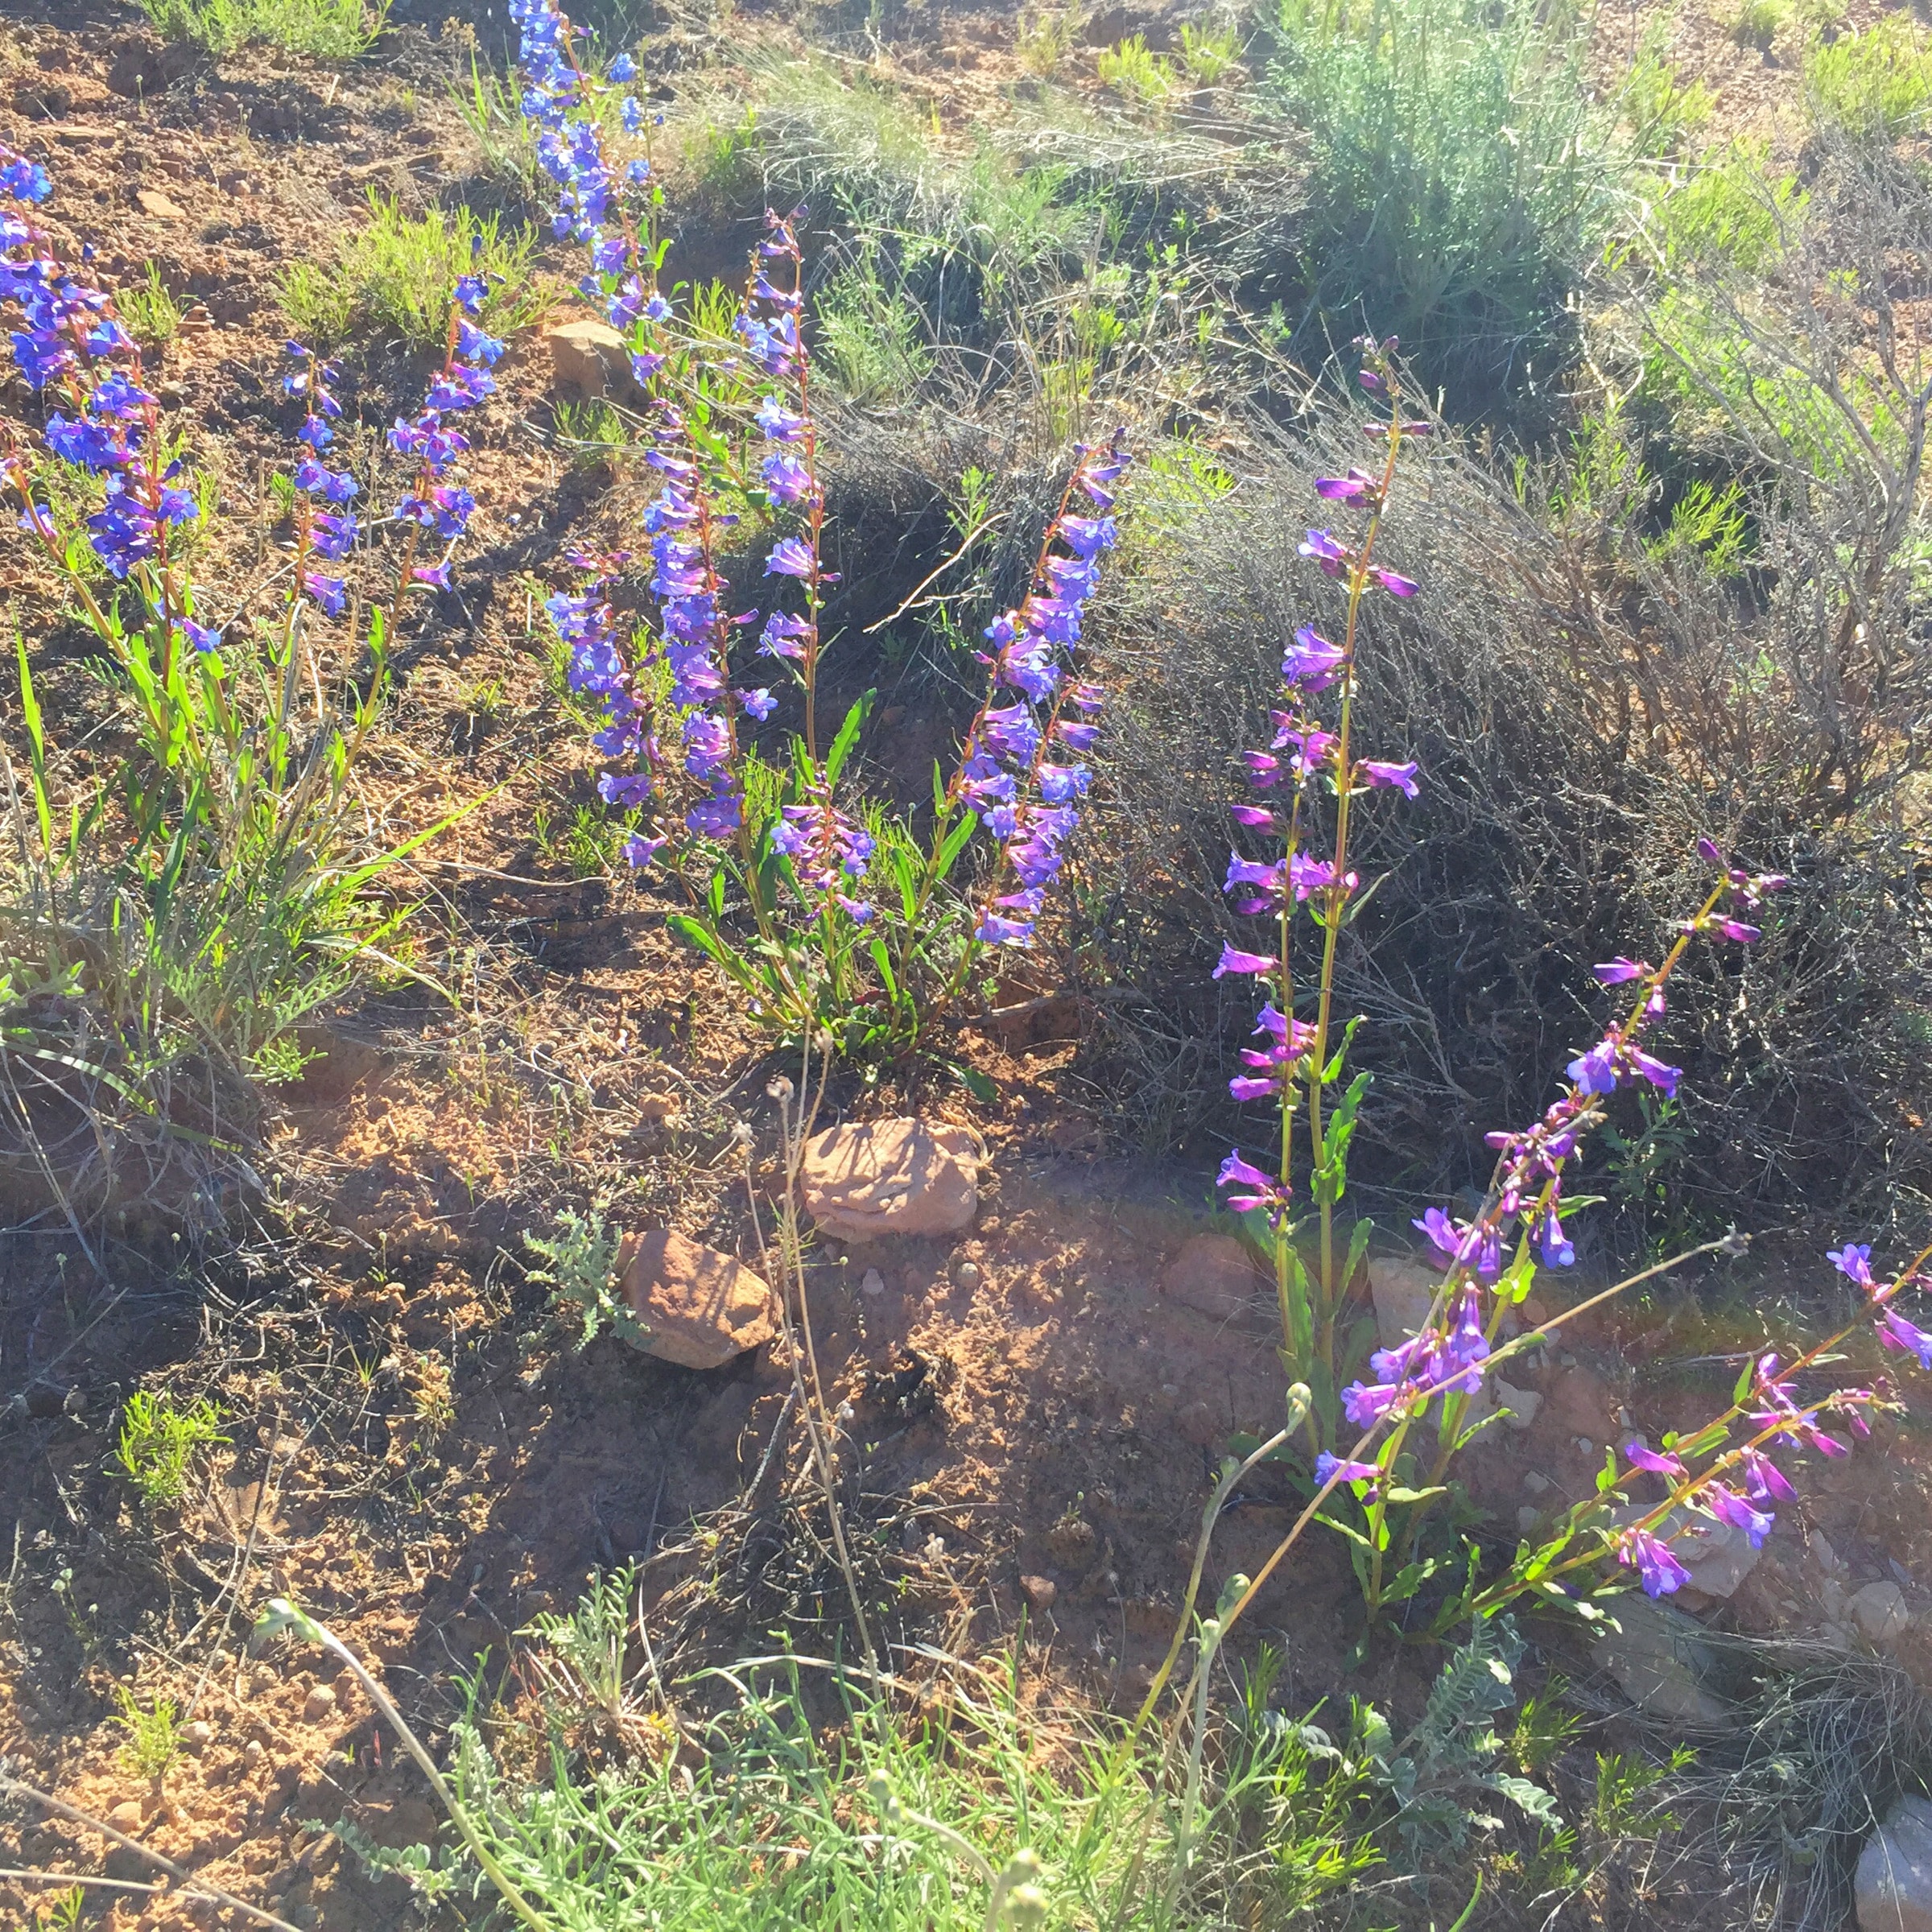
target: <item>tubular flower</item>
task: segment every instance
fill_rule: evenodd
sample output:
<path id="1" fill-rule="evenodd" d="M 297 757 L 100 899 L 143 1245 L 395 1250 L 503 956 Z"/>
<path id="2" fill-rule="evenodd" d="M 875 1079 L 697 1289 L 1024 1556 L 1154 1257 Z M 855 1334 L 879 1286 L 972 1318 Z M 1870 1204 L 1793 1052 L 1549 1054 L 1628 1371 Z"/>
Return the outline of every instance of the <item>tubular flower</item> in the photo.
<path id="1" fill-rule="evenodd" d="M 1324 1451 L 1317 1456 L 1314 1472 L 1318 1484 L 1325 1487 L 1332 1483 L 1373 1483 L 1380 1480 L 1384 1473 L 1377 1463 L 1340 1459 Z"/>
<path id="2" fill-rule="evenodd" d="M 1003 893 L 997 882 L 975 933 L 981 943 L 1025 948 L 1033 944 L 1038 914 L 1059 873 L 1091 778 L 1088 768 L 1076 760 L 1091 750 L 1099 733 L 1092 717 L 1105 701 L 1100 685 L 1075 678 L 1085 607 L 1097 586 L 1101 559 L 1118 539 L 1112 510 L 1128 460 L 1122 431 L 1107 444 L 1080 449 L 1059 510 L 1046 527 L 1033 583 L 1022 604 L 997 616 L 983 634 L 990 648 L 977 654 L 988 671 L 988 696 L 966 735 L 948 797 L 969 806 L 1002 847 L 996 880 L 1012 875 L 1020 890 Z"/>
<path id="3" fill-rule="evenodd" d="M 1283 1182 L 1245 1160 L 1236 1148 L 1222 1162 L 1216 1184 L 1221 1188 L 1241 1187 L 1247 1191 L 1228 1195 L 1228 1205 L 1237 1212 L 1263 1212 L 1278 1225 L 1285 1220 L 1290 1202 Z"/>
<path id="4" fill-rule="evenodd" d="M 1637 1529 L 1623 1532 L 1615 1541 L 1618 1561 L 1636 1570 L 1645 1593 L 1653 1599 L 1676 1591 L 1690 1580 L 1690 1572 L 1672 1552 L 1668 1546 L 1648 1530 Z"/>
<path id="5" fill-rule="evenodd" d="M 870 918 L 871 908 L 840 890 L 861 879 L 875 848 L 873 836 L 835 808 L 828 786 L 821 782 L 813 787 L 802 802 L 783 807 L 781 822 L 772 835 L 773 847 L 791 859 L 802 884 L 823 898 L 834 898 L 856 921 L 863 924 Z"/>

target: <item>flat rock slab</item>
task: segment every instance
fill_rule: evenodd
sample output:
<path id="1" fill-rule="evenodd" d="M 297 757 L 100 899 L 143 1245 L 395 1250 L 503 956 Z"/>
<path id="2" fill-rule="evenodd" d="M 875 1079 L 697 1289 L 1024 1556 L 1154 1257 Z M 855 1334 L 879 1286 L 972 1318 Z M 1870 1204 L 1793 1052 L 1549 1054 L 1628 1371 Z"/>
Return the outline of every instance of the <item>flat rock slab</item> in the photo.
<path id="1" fill-rule="evenodd" d="M 1715 1649 L 1701 1625 L 1684 1613 L 1635 1591 L 1618 1597 L 1609 1608 L 1621 1629 L 1604 1631 L 1592 1647 L 1591 1661 L 1610 1673 L 1636 1706 L 1653 1719 L 1709 1729 L 1734 1729 L 1738 1720 L 1732 1707 L 1709 1686 L 1718 1669 Z"/>
<path id="2" fill-rule="evenodd" d="M 548 330 L 543 339 L 551 359 L 554 378 L 558 386 L 574 390 L 588 398 L 634 398 L 637 390 L 629 347 L 621 333 L 605 322 L 587 318 L 561 324 Z"/>
<path id="3" fill-rule="evenodd" d="M 1161 1290 L 1171 1300 L 1219 1321 L 1250 1319 L 1262 1311 L 1269 1286 L 1249 1250 L 1236 1237 L 1205 1232 L 1190 1237 L 1168 1262 L 1161 1276 Z"/>
<path id="4" fill-rule="evenodd" d="M 905 1118 L 832 1128 L 812 1137 L 804 1150 L 801 1179 L 805 1208 L 823 1233 L 859 1242 L 887 1236 L 937 1236 L 956 1232 L 971 1224 L 978 1208 L 976 1174 L 981 1152 L 976 1136 L 966 1128 Z"/>
<path id="5" fill-rule="evenodd" d="M 733 1257 L 667 1229 L 625 1239 L 618 1257 L 623 1290 L 634 1313 L 647 1330 L 644 1351 L 678 1365 L 700 1369 L 714 1368 L 772 1338 L 779 1327 L 775 1302 L 763 1278 Z"/>
<path id="6" fill-rule="evenodd" d="M 1858 1932 L 1932 1932 L 1932 1805 L 1918 1797 L 1902 1797 L 1882 1827 L 1863 1848 L 1856 1869 L 1854 1891 Z"/>

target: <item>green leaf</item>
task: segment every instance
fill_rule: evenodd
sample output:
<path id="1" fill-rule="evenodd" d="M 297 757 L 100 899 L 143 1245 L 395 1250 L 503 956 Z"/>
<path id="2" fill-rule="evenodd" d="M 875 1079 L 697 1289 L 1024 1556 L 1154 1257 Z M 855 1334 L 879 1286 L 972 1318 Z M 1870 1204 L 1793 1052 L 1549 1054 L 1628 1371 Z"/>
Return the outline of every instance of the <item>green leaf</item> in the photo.
<path id="1" fill-rule="evenodd" d="M 836 785 L 855 745 L 877 691 L 867 691 L 851 706 L 827 755 L 825 764 L 825 780 L 828 786 Z"/>
<path id="2" fill-rule="evenodd" d="M 1673 1450 L 1682 1458 L 1694 1459 L 1710 1454 L 1726 1443 L 1729 1434 L 1728 1426 L 1721 1422 L 1714 1422 L 1690 1437 L 1674 1440 L 1674 1432 L 1663 1439 L 1665 1448 Z"/>
<path id="3" fill-rule="evenodd" d="M 753 969 L 749 961 L 702 922 L 687 913 L 673 913 L 667 916 L 667 926 L 677 935 L 699 948 L 741 984 L 753 984 Z"/>
<path id="4" fill-rule="evenodd" d="M 1357 1030 L 1364 1022 L 1365 1016 L 1357 1015 L 1350 1018 L 1344 1026 L 1341 1039 L 1334 1054 L 1324 1067 L 1322 1075 L 1322 1082 L 1324 1085 L 1332 1084 L 1338 1079 L 1345 1058 Z"/>
<path id="5" fill-rule="evenodd" d="M 1346 1263 L 1341 1281 L 1344 1287 L 1355 1280 L 1363 1265 L 1368 1244 L 1375 1224 L 1365 1217 L 1356 1220 L 1352 1229 Z"/>
<path id="6" fill-rule="evenodd" d="M 889 951 L 883 939 L 875 936 L 869 941 L 868 951 L 879 974 L 889 1001 L 897 1003 L 898 997 L 897 981 L 892 970 Z"/>
<path id="7" fill-rule="evenodd" d="M 1319 1512 L 1314 1519 L 1367 1551 L 1373 1552 L 1376 1546 L 1361 1532 L 1334 1517 Z"/>
<path id="8" fill-rule="evenodd" d="M 1554 1827 L 1562 1823 L 1553 1795 L 1542 1787 L 1525 1778 L 1505 1772 L 1491 1773 L 1483 1781 L 1491 1789 L 1510 1800 L 1529 1817 L 1540 1823 Z"/>
<path id="9" fill-rule="evenodd" d="M 1385 1493 L 1385 1501 L 1392 1505 L 1402 1506 L 1419 1503 L 1447 1492 L 1445 1486 L 1439 1485 L 1419 1488 L 1397 1486 L 1391 1487 Z"/>
<path id="10" fill-rule="evenodd" d="M 894 881 L 898 891 L 904 919 L 909 926 L 916 916 L 918 903 L 918 881 L 910 852 L 904 846 L 895 845 L 891 849 L 890 860 Z"/>
<path id="11" fill-rule="evenodd" d="M 979 1070 L 961 1063 L 952 1064 L 952 1070 L 969 1093 L 976 1099 L 988 1104 L 997 1100 L 998 1088 L 991 1078 Z"/>
<path id="12" fill-rule="evenodd" d="M 942 879 L 947 877 L 952 865 L 971 839 L 979 824 L 978 815 L 968 810 L 947 834 L 939 848 L 935 862 L 936 876 Z"/>

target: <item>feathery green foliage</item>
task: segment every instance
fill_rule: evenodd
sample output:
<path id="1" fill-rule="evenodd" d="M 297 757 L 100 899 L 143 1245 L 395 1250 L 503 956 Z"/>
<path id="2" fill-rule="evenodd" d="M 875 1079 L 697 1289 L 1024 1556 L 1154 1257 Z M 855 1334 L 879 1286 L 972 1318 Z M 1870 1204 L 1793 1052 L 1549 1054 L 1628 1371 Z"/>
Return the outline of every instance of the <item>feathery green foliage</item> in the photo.
<path id="1" fill-rule="evenodd" d="M 219 55 L 250 42 L 263 42 L 298 52 L 328 58 L 353 58 L 366 52 L 382 31 L 387 14 L 386 0 L 139 0 L 144 14 L 167 40 L 187 42 Z"/>

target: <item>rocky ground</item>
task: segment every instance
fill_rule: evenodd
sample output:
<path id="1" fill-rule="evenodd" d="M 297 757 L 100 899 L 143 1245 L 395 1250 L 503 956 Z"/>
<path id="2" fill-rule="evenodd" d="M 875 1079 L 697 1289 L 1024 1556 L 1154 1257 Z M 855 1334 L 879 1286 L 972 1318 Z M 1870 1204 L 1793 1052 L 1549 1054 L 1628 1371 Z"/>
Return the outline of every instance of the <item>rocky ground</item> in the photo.
<path id="1" fill-rule="evenodd" d="M 260 1159 L 266 1188 L 223 1232 L 181 1231 L 181 1201 L 89 1245 L 44 1212 L 0 1241 L 0 1759 L 19 1777 L 292 1925 L 344 1932 L 402 1922 L 401 1881 L 372 1879 L 322 1827 L 343 1818 L 389 1846 L 430 1836 L 437 1817 L 353 1681 L 299 1655 L 250 1657 L 246 1629 L 266 1596 L 293 1596 L 351 1641 L 435 1738 L 479 1657 L 507 1713 L 533 1694 L 504 1669 L 521 1627 L 572 1600 L 591 1569 L 635 1560 L 667 1661 L 714 1657 L 784 1628 L 801 1649 L 832 1645 L 840 1587 L 816 1540 L 791 1400 L 795 1347 L 759 1281 L 780 1147 L 771 1062 L 701 967 L 664 933 L 662 904 L 603 866 L 573 869 L 561 833 L 594 799 L 586 746 L 557 696 L 533 611 L 565 540 L 629 529 L 645 485 L 572 462 L 554 412 L 589 381 L 563 295 L 504 365 L 469 479 L 481 504 L 460 586 L 399 654 L 397 710 L 371 770 L 372 810 L 398 830 L 469 814 L 419 858 L 409 882 L 455 1003 L 406 987 L 317 1018 Z M 893 1637 L 978 1652 L 1023 1637 L 1026 1694 L 1120 1707 L 1141 1695 L 1170 1635 L 1215 1459 L 1234 1433 L 1270 1431 L 1282 1402 L 1267 1289 L 1212 1209 L 1209 1174 L 1111 1152 L 1080 1080 L 1078 1007 L 1016 1001 L 1019 1015 L 960 1045 L 997 1100 L 945 1078 L 835 1083 L 815 1126 L 867 1137 L 826 1149 L 803 1290 L 824 1393 L 852 1445 L 848 1510 Z M 118 277 L 155 263 L 188 312 L 159 375 L 233 508 L 229 568 L 246 573 L 258 553 L 263 469 L 287 459 L 273 274 L 324 250 L 373 187 L 415 205 L 482 168 L 448 91 L 469 72 L 470 30 L 407 17 L 373 60 L 345 69 L 254 51 L 215 64 L 163 47 L 123 8 L 0 8 L 0 138 L 45 156 L 60 184 L 53 219 Z M 1850 1461 L 1807 1469 L 1803 1496 L 1761 1554 L 1713 1536 L 1677 1616 L 1637 1615 L 1608 1645 L 1542 1633 L 1571 1676 L 1666 1734 L 1736 1723 L 1707 1632 L 1799 1639 L 1932 1680 L 1932 1562 L 1922 1525 L 1932 1463 L 1932 1407 L 1910 1389 Z M 1517 1369 L 1468 1477 L 1499 1542 L 1589 1491 L 1607 1443 L 1701 1421 L 1794 1302 L 1752 1261 L 1570 1327 Z M 1252 1630 L 1286 1650 L 1285 1708 L 1350 1690 L 1402 1706 L 1427 1683 L 1428 1654 L 1390 1644 L 1347 1674 L 1355 1589 L 1340 1546 L 1302 1552 Z M 593 1199 L 629 1236 L 627 1282 L 654 1341 L 572 1348 L 520 1236 Z M 180 1506 L 146 1513 L 109 1466 L 121 1397 L 138 1382 L 221 1405 L 225 1436 Z M 57 729 L 98 715 L 84 662 L 49 616 L 51 587 L 10 547 L 0 588 Z M 0 1811 L 1 1863 L 154 1881 L 153 1866 L 75 1819 L 19 1802 Z M 890 56 L 950 103 L 995 98 L 1007 53 L 994 15 L 964 14 Z M 1773 116 L 1791 76 L 1687 10 L 1678 37 L 1742 113 Z M 1224 1520 L 1209 1579 L 1257 1567 L 1291 1518 L 1288 1488 L 1264 1471 Z M 158 1788 L 126 1769 L 114 1698 L 175 1700 L 185 1752 Z M 380 345 L 351 357 L 351 407 L 379 424 L 423 372 Z M 127 1929 L 214 1923 L 201 1908 L 137 1889 L 89 1901 L 90 1922 Z M 1393 1243 L 1362 1283 L 1387 1334 L 1414 1317 L 1418 1266 Z M 1699 1901 L 1661 1880 L 1622 1923 L 1695 1923 Z M 0 1876 L 0 1917 L 28 1925 L 44 1893 Z M 923 1122 L 881 1150 L 878 1122 Z"/>

